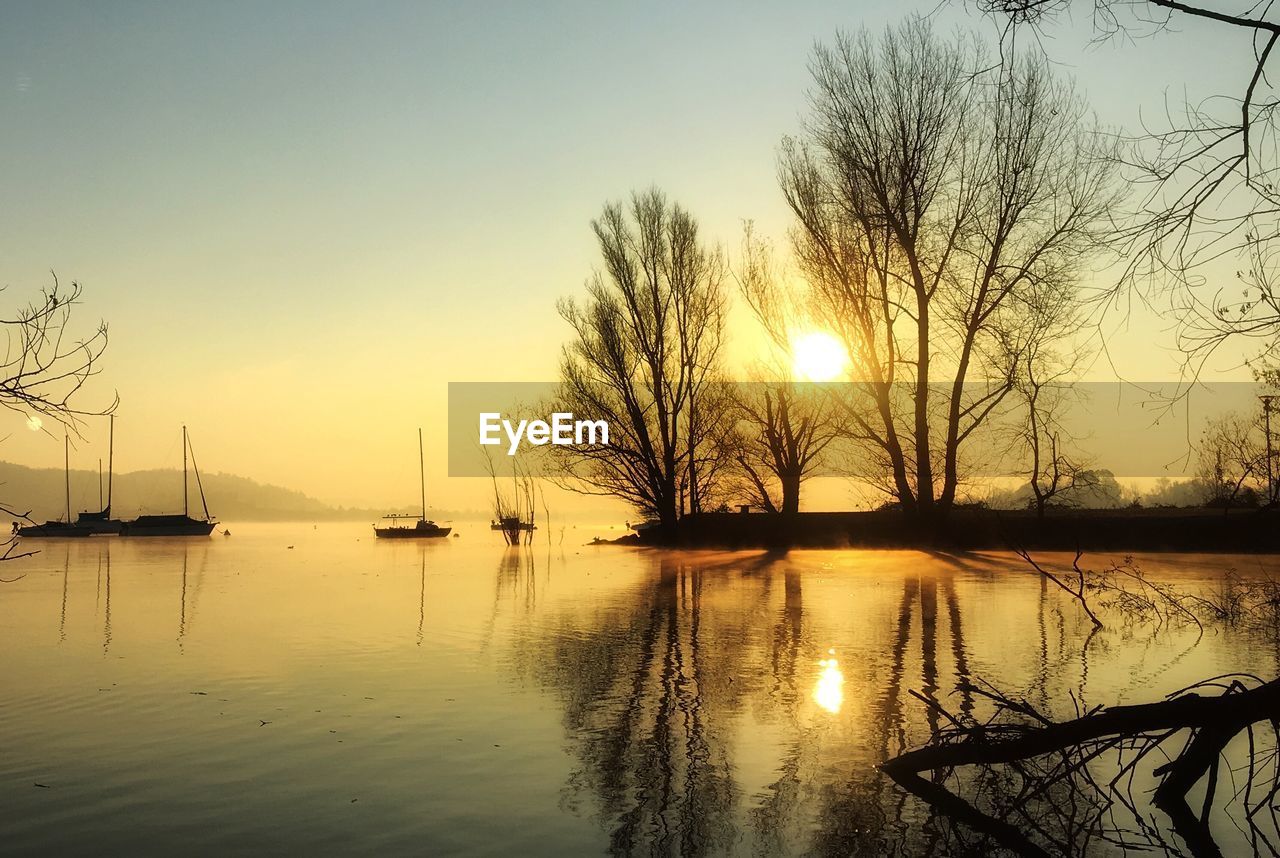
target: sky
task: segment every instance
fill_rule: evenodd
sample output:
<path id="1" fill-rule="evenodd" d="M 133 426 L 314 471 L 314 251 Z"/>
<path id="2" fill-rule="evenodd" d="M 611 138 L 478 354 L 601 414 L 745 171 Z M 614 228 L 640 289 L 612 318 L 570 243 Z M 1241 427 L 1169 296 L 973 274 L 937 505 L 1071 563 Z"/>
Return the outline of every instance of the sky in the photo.
<path id="1" fill-rule="evenodd" d="M 588 223 L 605 202 L 655 184 L 696 214 L 707 239 L 736 251 L 745 218 L 780 244 L 790 224 L 774 173 L 779 140 L 801 125 L 812 46 L 841 30 L 882 29 L 911 11 L 934 15 L 942 31 L 964 26 L 993 36 L 994 28 L 965 4 L 849 2 L 776 3 L 186 3 L 94 2 L 0 3 L 0 286 L 0 317 L 50 284 L 50 270 L 85 287 L 75 323 L 87 334 L 99 317 L 111 328 L 103 372 L 84 392 L 86 406 L 119 395 L 115 462 L 121 471 L 181 466 L 181 424 L 188 424 L 201 466 L 295 488 L 329 503 L 366 506 L 415 502 L 418 426 L 427 434 L 427 479 L 439 503 L 460 508 L 483 504 L 483 480 L 447 479 L 442 416 L 449 381 L 552 380 L 567 329 L 555 312 L 556 298 L 579 293 L 598 258 Z M 1082 19 L 1055 26 L 1044 46 L 1108 126 L 1135 126 L 1139 112 L 1159 113 L 1164 99 L 1237 91 L 1249 75 L 1249 48 L 1238 33 L 1192 21 L 1156 39 L 1090 44 L 1086 7 Z M 1176 374 L 1166 322 L 1140 313 L 1112 339 L 1113 360 L 1129 378 L 1166 379 Z M 1 458 L 33 466 L 61 465 L 61 438 L 25 430 L 23 414 L 0 414 Z M 88 424 L 72 464 L 91 469 L 105 452 L 106 419 Z M 744 366 L 759 342 L 743 332 L 730 357 Z"/>

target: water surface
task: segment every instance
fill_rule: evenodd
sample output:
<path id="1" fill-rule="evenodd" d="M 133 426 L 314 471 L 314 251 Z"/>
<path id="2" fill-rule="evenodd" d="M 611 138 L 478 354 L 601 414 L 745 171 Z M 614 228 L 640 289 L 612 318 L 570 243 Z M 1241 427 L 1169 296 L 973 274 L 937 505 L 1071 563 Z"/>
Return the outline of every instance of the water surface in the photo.
<path id="1" fill-rule="evenodd" d="M 0 840 L 12 854 L 249 854 L 265 852 L 498 855 L 635 854 L 985 854 L 875 770 L 883 759 L 926 740 L 939 719 L 908 692 L 934 694 L 956 712 L 979 712 L 985 701 L 959 689 L 964 680 L 988 681 L 1062 717 L 1076 705 L 1147 701 L 1212 675 L 1239 671 L 1276 676 L 1276 636 L 1234 629 L 1111 627 L 1096 636 L 1079 608 L 1011 556 L 902 552 L 684 553 L 575 545 L 586 530 L 569 529 L 561 543 L 511 550 L 484 526 L 460 524 L 458 540 L 376 542 L 366 525 L 236 525 L 233 536 L 194 541 L 103 539 L 44 543 L 38 556 L 0 566 L 0 614 Z M 1275 558 L 1163 556 L 1138 558 L 1146 572 L 1188 587 L 1211 587 L 1227 566 L 1253 576 L 1277 569 Z M 1251 854 L 1248 842 L 1225 813 L 1213 826 L 1225 854 Z"/>

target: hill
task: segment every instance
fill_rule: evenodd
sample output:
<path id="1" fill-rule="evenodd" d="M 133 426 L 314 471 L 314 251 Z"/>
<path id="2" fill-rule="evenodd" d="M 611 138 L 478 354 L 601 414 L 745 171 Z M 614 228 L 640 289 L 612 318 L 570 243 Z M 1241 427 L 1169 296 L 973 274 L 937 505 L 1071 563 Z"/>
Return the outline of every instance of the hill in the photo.
<path id="1" fill-rule="evenodd" d="M 416 512 L 416 509 L 378 509 L 333 507 L 297 491 L 230 474 L 213 473 L 200 475 L 210 511 L 215 517 L 225 521 L 338 520 L 371 521 L 389 512 Z M 0 461 L 0 504 L 18 514 L 30 510 L 31 517 L 39 521 L 63 517 L 65 508 L 64 471 L 54 468 L 33 468 Z M 113 489 L 113 515 L 130 519 L 141 513 L 161 513 L 182 511 L 182 474 L 177 469 L 157 469 L 115 474 Z M 70 474 L 72 513 L 99 509 L 99 484 L 97 471 L 72 470 Z M 200 495 L 194 476 L 189 476 L 190 503 L 193 514 L 201 514 Z M 443 519 L 454 514 L 445 510 L 432 510 L 432 514 Z"/>

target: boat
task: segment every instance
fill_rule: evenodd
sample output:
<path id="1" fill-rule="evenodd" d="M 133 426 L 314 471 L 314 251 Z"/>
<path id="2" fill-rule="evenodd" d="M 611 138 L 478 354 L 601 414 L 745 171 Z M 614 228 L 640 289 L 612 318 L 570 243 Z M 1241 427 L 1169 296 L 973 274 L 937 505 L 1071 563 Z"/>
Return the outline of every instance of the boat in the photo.
<path id="1" fill-rule="evenodd" d="M 134 519 L 123 524 L 121 534 L 130 537 L 200 536 L 209 536 L 217 523 L 209 514 L 208 508 L 193 451 L 189 441 L 185 424 L 183 430 L 183 466 L 184 512 L 179 514 L 141 515 Z M 191 450 L 191 463 L 199 490 L 205 517 L 201 519 L 194 518 L 189 515 L 189 493 L 187 475 L 188 450 Z"/>
<path id="2" fill-rule="evenodd" d="M 42 524 L 33 524 L 15 528 L 16 536 L 31 538 L 80 538 L 90 536 L 93 532 L 89 527 L 71 522 L 71 513 L 69 475 L 69 438 L 64 438 L 64 447 L 66 498 L 66 516 L 64 520 L 47 521 Z"/>
<path id="3" fill-rule="evenodd" d="M 412 514 L 388 515 L 381 519 L 388 524 L 381 527 L 375 526 L 375 535 L 379 538 L 423 538 L 446 537 L 451 531 L 451 527 L 441 527 L 434 522 Z M 415 522 L 411 527 L 407 522 L 411 520 Z"/>
<path id="4" fill-rule="evenodd" d="M 532 522 L 528 521 L 523 521 L 515 516 L 509 516 L 497 521 L 491 520 L 491 530 L 498 531 L 532 531 L 537 529 L 536 525 Z"/>
<path id="5" fill-rule="evenodd" d="M 134 520 L 123 523 L 122 535 L 132 537 L 185 536 L 209 536 L 217 522 L 197 519 L 185 514 L 140 515 Z"/>
<path id="6" fill-rule="evenodd" d="M 422 500 L 422 515 L 404 514 L 392 514 L 382 517 L 385 524 L 381 527 L 374 525 L 375 537 L 380 538 L 435 538 L 448 536 L 452 529 L 448 527 L 441 527 L 426 517 L 425 489 L 425 471 L 422 441 L 422 430 L 419 428 L 420 484 Z M 415 523 L 410 525 L 410 520 Z"/>
<path id="7" fill-rule="evenodd" d="M 111 508 L 113 465 L 114 415 L 110 415 L 109 448 L 106 503 L 102 507 L 101 488 L 101 462 L 99 458 L 99 468 L 100 510 L 95 512 L 83 511 L 77 516 L 76 525 L 86 527 L 90 529 L 91 534 L 118 535 L 122 532 L 123 524 L 121 520 L 111 518 Z"/>

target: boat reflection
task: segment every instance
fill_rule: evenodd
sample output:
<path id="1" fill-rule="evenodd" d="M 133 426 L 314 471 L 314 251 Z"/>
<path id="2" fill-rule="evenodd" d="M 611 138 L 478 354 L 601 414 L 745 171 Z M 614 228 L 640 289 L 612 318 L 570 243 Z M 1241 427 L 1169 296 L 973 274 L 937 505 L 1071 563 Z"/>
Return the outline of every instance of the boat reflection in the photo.
<path id="1" fill-rule="evenodd" d="M 96 569 L 93 575 L 95 594 L 92 613 L 95 618 L 101 614 L 102 651 L 104 656 L 109 654 L 113 643 L 113 607 L 112 542 L 94 540 L 73 557 L 70 548 L 65 551 L 61 566 L 60 602 L 58 622 L 58 644 L 67 643 L 69 616 L 75 606 L 76 592 L 82 585 L 76 583 L 71 573 L 72 568 L 93 564 Z M 207 550 L 203 545 L 195 548 L 184 542 L 163 545 L 163 550 L 149 550 L 149 563 L 164 573 L 171 573 L 177 599 L 175 614 L 176 634 L 173 639 L 181 655 L 198 612 L 207 561 Z M 162 543 L 153 543 L 149 548 L 159 548 Z M 122 551 L 117 544 L 115 551 Z"/>

